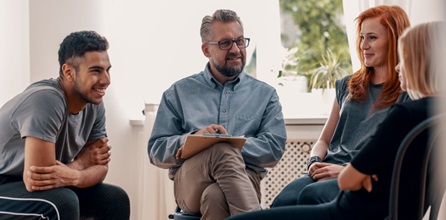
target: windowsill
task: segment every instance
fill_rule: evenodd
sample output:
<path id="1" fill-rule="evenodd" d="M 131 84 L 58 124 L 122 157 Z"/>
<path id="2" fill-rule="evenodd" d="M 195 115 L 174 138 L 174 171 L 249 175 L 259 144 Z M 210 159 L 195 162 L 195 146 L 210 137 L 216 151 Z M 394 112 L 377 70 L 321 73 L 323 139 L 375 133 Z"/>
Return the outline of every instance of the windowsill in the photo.
<path id="1" fill-rule="evenodd" d="M 296 92 L 294 98 L 284 94 L 283 95 L 279 94 L 285 92 L 278 90 L 279 95 L 285 122 L 286 125 L 295 125 L 299 126 L 312 125 L 324 125 L 328 117 L 334 97 L 333 93 L 327 92 L 327 96 L 321 96 L 321 94 L 316 93 Z M 128 120 L 132 127 L 144 126 L 145 122 L 145 117 Z M 147 103 L 145 111 L 152 112 L 156 112 L 158 104 Z"/>
<path id="2" fill-rule="evenodd" d="M 282 109 L 286 125 L 324 125 L 328 117 L 332 107 L 334 99 L 334 90 L 332 91 L 327 91 L 326 94 L 315 93 L 295 92 L 295 96 L 290 96 L 290 93 L 284 94 L 281 97 L 279 92 L 279 94 L 282 105 Z"/>
<path id="3" fill-rule="evenodd" d="M 324 125 L 327 119 L 328 118 L 324 118 L 320 117 L 322 118 L 285 118 L 284 120 L 286 125 L 297 125 L 301 126 L 310 125 Z"/>
<path id="4" fill-rule="evenodd" d="M 144 126 L 145 122 L 145 120 L 143 119 L 130 119 L 129 122 L 132 127 L 135 127 Z"/>
<path id="5" fill-rule="evenodd" d="M 284 120 L 286 125 L 324 125 L 326 120 L 326 118 L 285 118 Z M 129 122 L 131 126 L 136 127 L 140 126 L 144 126 L 145 120 L 143 119 L 130 119 Z"/>

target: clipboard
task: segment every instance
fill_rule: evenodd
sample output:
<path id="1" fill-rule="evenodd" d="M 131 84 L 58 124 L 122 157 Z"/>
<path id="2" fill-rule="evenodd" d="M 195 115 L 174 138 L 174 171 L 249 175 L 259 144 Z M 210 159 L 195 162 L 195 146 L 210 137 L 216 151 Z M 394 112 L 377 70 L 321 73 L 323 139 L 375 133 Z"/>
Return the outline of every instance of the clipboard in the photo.
<path id="1" fill-rule="evenodd" d="M 181 156 L 182 159 L 186 159 L 217 143 L 222 142 L 229 142 L 232 146 L 237 148 L 241 150 L 243 146 L 246 141 L 246 138 L 242 136 L 237 136 L 217 135 L 189 135 L 186 139 L 185 143 L 182 147 L 182 151 Z"/>

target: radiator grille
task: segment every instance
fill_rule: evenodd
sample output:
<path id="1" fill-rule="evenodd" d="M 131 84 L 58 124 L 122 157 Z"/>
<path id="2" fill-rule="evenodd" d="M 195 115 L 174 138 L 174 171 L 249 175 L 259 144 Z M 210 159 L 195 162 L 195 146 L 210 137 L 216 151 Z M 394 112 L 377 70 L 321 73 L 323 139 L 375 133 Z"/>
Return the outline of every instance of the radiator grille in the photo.
<path id="1" fill-rule="evenodd" d="M 262 200 L 261 204 L 264 209 L 268 209 L 276 196 L 288 183 L 301 176 L 302 172 L 306 172 L 306 162 L 309 156 L 311 148 L 316 140 L 287 140 L 284 154 L 282 158 L 277 165 L 273 168 L 269 170 L 268 174 L 261 183 L 262 191 Z"/>

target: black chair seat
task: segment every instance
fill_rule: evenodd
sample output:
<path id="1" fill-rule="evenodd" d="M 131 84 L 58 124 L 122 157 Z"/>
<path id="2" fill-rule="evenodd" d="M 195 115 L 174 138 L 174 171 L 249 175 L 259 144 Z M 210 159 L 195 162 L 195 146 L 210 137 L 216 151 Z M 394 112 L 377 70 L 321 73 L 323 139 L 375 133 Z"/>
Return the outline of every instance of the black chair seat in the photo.
<path id="1" fill-rule="evenodd" d="M 200 220 L 201 216 L 202 215 L 196 215 L 183 212 L 178 206 L 175 209 L 174 213 L 168 215 L 169 220 L 170 219 L 177 220 Z"/>

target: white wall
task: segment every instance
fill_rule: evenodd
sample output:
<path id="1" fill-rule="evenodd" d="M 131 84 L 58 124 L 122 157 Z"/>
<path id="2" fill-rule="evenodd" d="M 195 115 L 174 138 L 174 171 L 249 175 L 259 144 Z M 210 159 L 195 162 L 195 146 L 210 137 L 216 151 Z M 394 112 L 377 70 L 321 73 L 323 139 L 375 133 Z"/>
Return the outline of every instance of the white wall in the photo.
<path id="1" fill-rule="evenodd" d="M 72 32 L 79 30 L 94 30 L 104 35 L 106 34 L 105 30 L 107 18 L 104 10 L 107 0 L 75 0 L 29 0 L 29 15 L 30 57 L 30 80 L 33 82 L 47 78 L 56 78 L 59 74 L 58 54 L 59 44 L 62 42 L 63 38 Z"/>
<path id="2" fill-rule="evenodd" d="M 28 7 L 28 1 L 24 0 L 2 0 L 0 3 L 0 80 L 0 106 L 2 106 L 5 102 L 24 89 L 29 83 L 29 37 L 28 22 L 29 18 Z"/>

